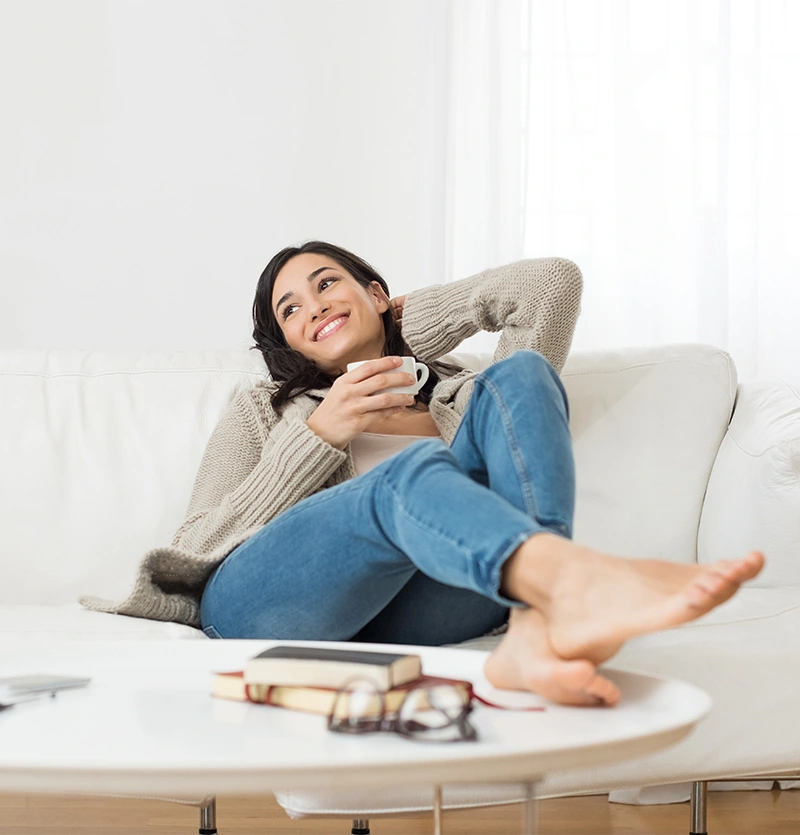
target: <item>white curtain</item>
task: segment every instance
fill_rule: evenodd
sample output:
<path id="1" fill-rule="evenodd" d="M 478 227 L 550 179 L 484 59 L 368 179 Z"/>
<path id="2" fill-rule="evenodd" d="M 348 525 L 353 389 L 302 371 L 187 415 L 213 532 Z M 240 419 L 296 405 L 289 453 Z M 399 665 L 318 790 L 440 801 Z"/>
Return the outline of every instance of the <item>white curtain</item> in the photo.
<path id="1" fill-rule="evenodd" d="M 578 349 L 695 341 L 716 344 L 732 353 L 742 379 L 782 377 L 800 382 L 800 0 L 454 0 L 451 10 L 451 65 L 448 120 L 446 274 L 449 280 L 520 257 L 566 256 L 577 262 L 585 277 L 583 309 L 574 345 Z"/>

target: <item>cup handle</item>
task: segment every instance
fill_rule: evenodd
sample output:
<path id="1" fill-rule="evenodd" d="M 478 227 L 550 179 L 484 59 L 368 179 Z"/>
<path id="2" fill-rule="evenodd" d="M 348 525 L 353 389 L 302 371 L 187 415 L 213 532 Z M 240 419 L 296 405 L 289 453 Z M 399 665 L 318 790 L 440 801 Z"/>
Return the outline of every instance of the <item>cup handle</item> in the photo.
<path id="1" fill-rule="evenodd" d="M 422 374 L 421 378 L 418 377 L 416 387 L 417 392 L 422 388 L 427 380 L 429 375 L 429 371 L 428 367 L 424 364 L 419 362 L 415 362 L 415 373 L 419 374 L 420 371 Z"/>

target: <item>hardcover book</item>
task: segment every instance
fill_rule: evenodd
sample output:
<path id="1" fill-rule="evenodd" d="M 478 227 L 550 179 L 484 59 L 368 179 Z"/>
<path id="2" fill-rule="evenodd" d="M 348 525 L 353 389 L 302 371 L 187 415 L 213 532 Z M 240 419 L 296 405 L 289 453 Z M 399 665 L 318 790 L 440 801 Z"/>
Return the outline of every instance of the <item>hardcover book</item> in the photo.
<path id="1" fill-rule="evenodd" d="M 238 701 L 249 701 L 301 711 L 327 715 L 332 711 L 338 690 L 334 687 L 290 686 L 246 683 L 243 671 L 215 673 L 211 696 Z M 403 684 L 382 693 L 387 714 L 396 712 L 409 690 L 419 685 L 449 684 L 457 687 L 467 699 L 472 698 L 472 685 L 469 681 L 423 675 L 417 679 Z M 366 708 L 367 714 L 378 715 L 380 711 L 380 699 L 376 696 L 375 701 Z M 339 702 L 342 709 L 347 710 L 346 703 Z M 424 700 L 419 705 L 423 708 L 427 706 Z M 361 704 L 358 709 L 363 713 L 365 709 Z"/>
<path id="2" fill-rule="evenodd" d="M 279 645 L 263 652 L 248 661 L 244 670 L 245 681 L 252 684 L 311 686 L 339 688 L 345 681 L 356 676 L 369 678 L 380 690 L 388 690 L 419 678 L 422 673 L 420 656 L 411 654 L 399 654 L 356 650 Z"/>

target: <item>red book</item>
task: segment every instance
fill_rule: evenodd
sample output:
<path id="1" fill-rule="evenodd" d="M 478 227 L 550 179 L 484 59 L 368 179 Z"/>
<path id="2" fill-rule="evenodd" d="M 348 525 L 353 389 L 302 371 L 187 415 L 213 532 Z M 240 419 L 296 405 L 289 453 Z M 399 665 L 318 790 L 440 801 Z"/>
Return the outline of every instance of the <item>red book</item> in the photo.
<path id="1" fill-rule="evenodd" d="M 243 671 L 217 672 L 213 679 L 212 696 L 240 701 L 248 701 L 318 714 L 327 715 L 332 711 L 338 688 L 333 687 L 272 685 L 251 683 L 246 684 Z M 405 697 L 408 690 L 420 685 L 428 685 L 445 684 L 454 686 L 462 692 L 466 701 L 473 697 L 472 685 L 469 681 L 429 676 L 424 674 L 414 680 L 404 683 L 382 693 L 387 713 L 395 712 Z M 376 694 L 374 709 L 376 716 L 379 711 L 379 698 Z"/>
<path id="2" fill-rule="evenodd" d="M 331 714 L 338 689 L 333 687 L 276 685 L 245 683 L 244 671 L 215 672 L 211 696 L 225 699 L 262 704 L 325 715 Z M 420 686 L 451 685 L 460 690 L 467 702 L 475 700 L 489 707 L 522 711 L 545 711 L 545 706 L 511 707 L 488 701 L 474 692 L 471 681 L 439 677 L 422 674 L 418 678 L 383 692 L 387 714 L 395 713 L 410 689 Z M 379 696 L 375 696 L 374 706 L 369 707 L 376 716 L 379 712 Z M 424 700 L 416 707 L 423 709 L 428 705 Z M 363 714 L 363 705 L 359 709 Z"/>

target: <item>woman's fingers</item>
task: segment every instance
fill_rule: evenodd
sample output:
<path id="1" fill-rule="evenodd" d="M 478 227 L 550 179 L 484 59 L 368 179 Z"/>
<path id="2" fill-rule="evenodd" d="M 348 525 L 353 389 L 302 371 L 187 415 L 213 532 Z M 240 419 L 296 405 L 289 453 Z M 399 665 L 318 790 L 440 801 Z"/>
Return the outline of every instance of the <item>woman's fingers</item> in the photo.
<path id="1" fill-rule="evenodd" d="M 385 373 L 377 374 L 359 385 L 359 394 L 363 394 L 369 396 L 374 396 L 378 393 L 390 388 L 402 387 L 414 385 L 416 381 L 415 378 L 403 371 L 394 371 Z"/>
<path id="2" fill-rule="evenodd" d="M 390 301 L 390 305 L 395 322 L 399 327 L 402 323 L 402 319 L 405 300 L 407 294 L 395 298 Z"/>
<path id="3" fill-rule="evenodd" d="M 407 386 L 415 384 L 416 380 L 412 375 L 398 369 L 398 357 L 385 357 L 369 361 L 347 373 L 353 375 L 352 383 L 358 395 L 372 395 L 385 389 L 401 386 Z"/>
<path id="4" fill-rule="evenodd" d="M 372 414 L 384 412 L 388 415 L 402 411 L 414 402 L 414 396 L 403 393 L 392 393 L 385 390 L 390 388 L 413 385 L 416 381 L 412 375 L 398 369 L 399 358 L 391 356 L 368 361 L 347 373 L 353 377 L 350 381 L 352 394 L 356 395 L 356 399 L 351 401 L 356 413 L 368 413 Z"/>
<path id="5" fill-rule="evenodd" d="M 376 411 L 385 410 L 403 409 L 414 403 L 414 395 L 398 394 L 382 393 L 384 394 L 375 394 L 364 398 L 363 407 L 364 411 L 372 412 Z"/>
<path id="6" fill-rule="evenodd" d="M 368 379 L 374 376 L 375 374 L 397 368 L 400 364 L 400 358 L 396 356 L 389 356 L 367 361 L 351 371 L 347 373 L 353 376 L 352 382 L 360 382 Z"/>

